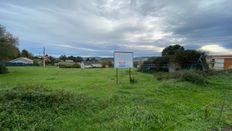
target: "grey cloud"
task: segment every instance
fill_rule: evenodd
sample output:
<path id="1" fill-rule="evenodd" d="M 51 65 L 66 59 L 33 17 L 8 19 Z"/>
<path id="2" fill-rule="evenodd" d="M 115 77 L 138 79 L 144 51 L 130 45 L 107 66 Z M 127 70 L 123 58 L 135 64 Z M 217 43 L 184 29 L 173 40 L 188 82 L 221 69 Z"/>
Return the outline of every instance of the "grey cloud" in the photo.
<path id="1" fill-rule="evenodd" d="M 171 44 L 179 43 L 189 48 L 197 49 L 204 45 L 211 44 L 218 44 L 223 47 L 228 48 L 232 48 L 231 42 L 232 26 L 231 27 L 232 19 L 232 9 L 230 6 L 232 2 L 228 0 L 204 0 L 200 1 L 172 0 L 110 0 L 71 0 L 67 1 L 61 0 L 52 0 L 48 1 L 34 0 L 1 0 L 0 11 L 0 23 L 6 26 L 9 31 L 20 38 L 20 48 L 30 48 L 35 54 L 39 52 L 32 47 L 47 46 L 52 54 L 66 54 L 89 55 L 112 55 L 112 50 L 129 50 L 136 51 L 138 55 L 160 54 L 159 49 L 167 46 Z M 66 47 L 62 47 L 62 45 L 69 45 Z"/>

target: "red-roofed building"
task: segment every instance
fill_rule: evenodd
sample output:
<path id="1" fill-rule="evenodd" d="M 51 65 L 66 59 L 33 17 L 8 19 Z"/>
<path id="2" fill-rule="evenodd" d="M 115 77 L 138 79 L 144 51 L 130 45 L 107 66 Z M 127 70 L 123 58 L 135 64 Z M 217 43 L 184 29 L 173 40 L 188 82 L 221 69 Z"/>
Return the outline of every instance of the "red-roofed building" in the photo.
<path id="1" fill-rule="evenodd" d="M 212 55 L 208 56 L 209 66 L 211 69 L 221 70 L 228 69 L 232 69 L 232 54 L 227 54 L 225 55 Z"/>

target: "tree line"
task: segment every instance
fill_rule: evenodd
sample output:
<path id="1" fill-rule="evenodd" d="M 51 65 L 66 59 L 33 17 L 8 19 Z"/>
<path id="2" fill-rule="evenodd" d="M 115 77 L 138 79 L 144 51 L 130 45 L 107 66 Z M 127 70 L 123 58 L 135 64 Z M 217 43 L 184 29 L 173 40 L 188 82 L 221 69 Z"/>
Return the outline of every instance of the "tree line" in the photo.
<path id="1" fill-rule="evenodd" d="M 166 67 L 173 63 L 180 66 L 177 68 L 184 69 L 190 69 L 192 68 L 202 70 L 206 70 L 208 69 L 208 65 L 206 61 L 207 53 L 202 51 L 186 49 L 182 46 L 178 44 L 174 45 L 171 45 L 163 49 L 163 50 L 161 53 L 161 57 L 156 57 L 152 58 L 147 61 L 146 60 L 142 66 L 149 64 L 153 64 L 156 65 L 157 68 L 154 70 L 161 71 L 166 71 L 169 69 L 167 68 L 163 68 L 165 65 Z"/>

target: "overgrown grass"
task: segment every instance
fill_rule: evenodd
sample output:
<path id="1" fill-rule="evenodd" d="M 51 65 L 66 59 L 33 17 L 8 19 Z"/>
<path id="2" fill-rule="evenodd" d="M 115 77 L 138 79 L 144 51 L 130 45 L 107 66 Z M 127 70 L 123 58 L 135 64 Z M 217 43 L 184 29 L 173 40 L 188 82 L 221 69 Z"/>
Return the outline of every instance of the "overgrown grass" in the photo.
<path id="1" fill-rule="evenodd" d="M 177 76 L 172 79 L 166 78 L 161 81 L 156 79 L 162 75 L 169 75 L 167 74 L 146 74 L 134 71 L 132 73 L 133 78 L 138 81 L 133 84 L 129 84 L 129 78 L 127 70 L 119 70 L 119 85 L 115 81 L 115 69 L 72 69 L 25 67 L 11 68 L 9 74 L 0 75 L 0 80 L 1 116 L 0 121 L 2 125 L 0 130 L 8 129 L 11 130 L 31 130 L 35 129 L 40 130 L 130 130 L 210 130 L 214 128 L 222 129 L 226 126 L 232 124 L 231 114 L 232 116 L 232 82 L 229 76 L 230 72 L 226 75 L 224 73 L 218 74 L 207 75 L 206 79 L 209 84 L 196 84 L 190 81 L 176 79 Z M 227 96 L 225 100 L 225 106 L 221 119 L 219 119 L 220 111 L 224 98 L 223 93 L 227 91 Z M 205 115 L 205 109 L 210 110 L 206 119 Z M 25 99 L 23 96 L 27 96 Z"/>
<path id="2" fill-rule="evenodd" d="M 84 111 L 88 106 L 92 100 L 85 95 L 81 94 L 74 94 L 61 90 L 49 90 L 43 87 L 37 86 L 33 86 L 31 87 L 19 87 L 11 89 L 3 90 L 0 93 L 0 130 L 7 130 L 5 129 L 14 130 L 45 130 L 54 128 L 52 125 L 58 121 L 56 120 L 62 119 L 62 116 L 68 114 L 74 110 Z"/>
<path id="3" fill-rule="evenodd" d="M 222 75 L 227 76 L 229 77 L 227 78 L 232 78 L 232 69 L 227 69 L 229 70 L 218 70 L 214 71 L 216 70 L 211 70 L 208 72 L 207 73 L 208 76 L 224 76 Z"/>

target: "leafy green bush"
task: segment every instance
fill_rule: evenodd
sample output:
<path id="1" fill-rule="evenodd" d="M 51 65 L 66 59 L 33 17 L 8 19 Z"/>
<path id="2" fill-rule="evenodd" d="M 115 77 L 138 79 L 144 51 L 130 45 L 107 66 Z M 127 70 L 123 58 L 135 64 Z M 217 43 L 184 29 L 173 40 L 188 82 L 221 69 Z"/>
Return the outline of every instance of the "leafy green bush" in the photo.
<path id="1" fill-rule="evenodd" d="M 80 68 L 80 65 L 76 63 L 75 64 L 71 63 L 60 63 L 59 66 L 59 68 Z"/>
<path id="2" fill-rule="evenodd" d="M 61 120 L 62 116 L 66 115 L 75 109 L 75 111 L 85 111 L 88 107 L 91 100 L 90 98 L 83 94 L 72 94 L 66 91 L 60 90 L 48 90 L 42 87 L 20 87 L 12 89 L 6 90 L 0 92 L 0 130 L 54 130 L 55 126 L 53 125 Z"/>
<path id="3" fill-rule="evenodd" d="M 208 83 L 206 77 L 202 74 L 198 72 L 194 71 L 184 71 L 182 74 L 181 79 L 182 81 L 186 81 L 196 84 L 201 84 L 199 85 L 207 84 Z"/>
<path id="4" fill-rule="evenodd" d="M 76 64 L 73 65 L 72 68 L 80 68 L 80 65 L 76 63 Z"/>
<path id="5" fill-rule="evenodd" d="M 72 68 L 72 66 L 71 65 L 59 64 L 59 68 Z"/>
<path id="6" fill-rule="evenodd" d="M 173 79 L 177 79 L 177 80 L 190 82 L 194 84 L 198 84 L 200 85 L 207 84 L 208 82 L 205 75 L 204 75 L 200 72 L 193 70 L 186 70 L 182 71 L 178 71 L 173 73 L 159 73 L 157 76 L 157 80 L 162 80 Z"/>
<path id="7" fill-rule="evenodd" d="M 8 70 L 5 65 L 1 64 L 0 65 L 0 74 L 3 74 L 8 72 Z"/>

